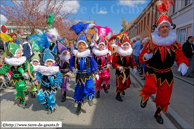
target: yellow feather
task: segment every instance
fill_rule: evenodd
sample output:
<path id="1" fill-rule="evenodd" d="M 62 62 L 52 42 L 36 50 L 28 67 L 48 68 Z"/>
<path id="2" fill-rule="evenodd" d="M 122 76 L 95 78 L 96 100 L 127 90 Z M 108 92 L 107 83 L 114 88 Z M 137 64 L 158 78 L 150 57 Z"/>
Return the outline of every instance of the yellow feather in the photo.
<path id="1" fill-rule="evenodd" d="M 0 33 L 0 38 L 1 38 L 6 42 L 13 41 L 13 39 L 8 35 L 4 33 Z"/>

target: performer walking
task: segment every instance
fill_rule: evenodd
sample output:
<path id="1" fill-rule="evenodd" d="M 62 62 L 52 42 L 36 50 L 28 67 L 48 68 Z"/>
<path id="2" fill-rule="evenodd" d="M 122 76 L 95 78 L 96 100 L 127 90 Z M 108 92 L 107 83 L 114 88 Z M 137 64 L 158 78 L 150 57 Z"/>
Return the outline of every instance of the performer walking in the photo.
<path id="1" fill-rule="evenodd" d="M 36 74 L 36 78 L 35 85 L 37 85 L 41 84 L 41 86 L 36 98 L 40 103 L 44 105 L 45 108 L 48 108 L 48 114 L 52 113 L 56 108 L 56 101 L 55 97 L 57 90 L 57 88 L 61 86 L 62 80 L 62 75 L 60 71 L 58 66 L 53 66 L 55 63 L 55 54 L 50 51 L 50 49 L 46 48 L 43 53 L 42 57 L 42 61 L 44 64 L 44 66 L 39 66 L 39 68 Z"/>
<path id="2" fill-rule="evenodd" d="M 32 73 L 33 69 L 33 66 L 29 63 L 31 62 L 27 61 L 25 56 L 22 56 L 23 54 L 22 50 L 21 50 L 17 44 L 10 42 L 9 42 L 7 50 L 7 55 L 11 57 L 5 57 L 5 63 L 0 70 L 0 79 L 4 80 L 3 74 L 4 75 L 6 75 L 9 70 L 11 70 L 11 80 L 10 82 L 14 84 L 17 92 L 16 95 L 15 100 L 18 99 L 20 99 L 19 105 L 24 107 L 25 105 L 26 107 L 26 102 L 24 94 L 28 94 L 28 89 L 30 89 L 30 86 L 26 86 L 26 84 L 25 79 L 29 79 L 29 77 L 28 73 Z M 29 66 L 29 70 L 28 68 Z"/>
<path id="3" fill-rule="evenodd" d="M 67 49 L 65 45 L 61 43 L 58 43 L 58 50 L 60 54 L 60 56 L 59 54 L 60 59 L 59 63 L 56 63 L 56 65 L 58 65 L 62 74 L 63 78 L 63 80 L 61 86 L 61 94 L 62 94 L 61 98 L 61 102 L 65 102 L 66 101 L 67 87 L 69 83 L 69 77 L 73 76 L 72 75 L 70 70 L 69 61 L 70 57 L 70 53 Z"/>
<path id="4" fill-rule="evenodd" d="M 136 73 L 137 71 L 137 66 L 134 60 L 132 52 L 133 50 L 129 42 L 129 39 L 126 32 L 119 34 L 114 36 L 109 39 L 112 40 L 112 38 L 119 38 L 119 40 L 117 44 L 117 52 L 113 55 L 112 66 L 112 67 L 116 69 L 116 86 L 117 86 L 116 90 L 117 96 L 116 94 L 116 99 L 121 102 L 123 101 L 120 94 L 121 92 L 124 96 L 125 94 L 125 90 L 130 87 L 131 82 L 130 77 L 130 65 L 133 69 L 133 72 Z"/>
<path id="5" fill-rule="evenodd" d="M 163 120 L 160 113 L 163 109 L 165 114 L 166 113 L 169 105 L 173 86 L 173 74 L 171 70 L 172 65 L 173 66 L 175 60 L 179 68 L 177 69 L 184 75 L 185 73 L 186 75 L 188 63 L 189 64 L 187 59 L 183 54 L 181 46 L 176 40 L 177 36 L 174 32 L 170 31 L 170 29 L 174 29 L 177 25 L 174 25 L 169 17 L 165 12 L 168 11 L 168 8 L 163 8 L 169 6 L 158 5 L 158 9 L 161 13 L 157 21 L 154 26 L 155 30 L 151 35 L 151 31 L 150 34 L 150 40 L 145 44 L 144 48 L 140 54 L 139 59 L 140 63 L 145 64 L 146 62 L 146 69 L 145 82 L 144 86 L 142 90 L 139 91 L 143 92 L 138 96 L 142 97 L 141 106 L 143 108 L 145 108 L 148 100 L 151 94 L 155 94 L 156 92 L 156 97 L 154 101 L 155 103 L 156 101 L 156 107 L 157 109 L 154 116 L 155 117 L 157 122 L 161 124 L 163 124 Z M 165 5 L 167 3 L 161 3 Z"/>
<path id="6" fill-rule="evenodd" d="M 75 102 L 79 103 L 76 111 L 76 113 L 78 116 L 81 112 L 81 107 L 83 100 L 84 97 L 86 96 L 88 100 L 89 105 L 92 106 L 93 104 L 93 96 L 95 93 L 95 91 L 93 87 L 93 80 L 92 78 L 94 73 L 98 81 L 99 77 L 97 73 L 98 71 L 98 66 L 96 62 L 93 58 L 91 53 L 90 52 L 85 34 L 82 30 L 79 29 L 83 27 L 79 25 L 75 25 L 71 27 L 73 28 L 72 29 L 79 32 L 76 32 L 78 35 L 76 47 L 79 50 L 74 49 L 70 60 L 70 70 L 76 75 L 75 86 L 76 84 L 74 96 Z M 79 22 L 78 24 L 80 24 Z M 82 24 L 83 26 L 83 23 Z"/>
<path id="7" fill-rule="evenodd" d="M 97 89 L 96 97 L 99 98 L 100 96 L 100 91 L 102 88 L 102 84 L 105 92 L 106 93 L 108 93 L 108 87 L 110 87 L 110 57 L 111 59 L 108 47 L 108 42 L 105 38 L 106 35 L 110 32 L 112 32 L 109 28 L 105 27 L 99 27 L 98 25 L 99 29 L 98 30 L 100 38 L 99 36 L 99 38 L 94 45 L 95 46 L 92 50 L 93 54 L 93 56 L 95 60 L 98 64 L 98 73 L 99 77 L 98 81 L 96 78 L 96 91 Z M 102 30 L 104 31 L 101 31 Z"/>

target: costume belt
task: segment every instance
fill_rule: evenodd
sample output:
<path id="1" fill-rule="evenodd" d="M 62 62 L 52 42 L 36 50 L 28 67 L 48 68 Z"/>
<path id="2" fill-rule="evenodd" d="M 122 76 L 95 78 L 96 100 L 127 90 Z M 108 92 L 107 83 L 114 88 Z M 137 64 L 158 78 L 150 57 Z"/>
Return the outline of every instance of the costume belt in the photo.
<path id="1" fill-rule="evenodd" d="M 166 73 L 171 71 L 171 68 L 161 69 L 159 69 L 149 66 L 147 63 L 146 66 L 147 67 L 153 70 L 154 72 L 159 73 Z"/>
<path id="2" fill-rule="evenodd" d="M 20 74 L 12 74 L 11 76 L 15 77 L 13 78 L 17 78 L 24 77 Z"/>
<path id="3" fill-rule="evenodd" d="M 42 85 L 48 88 L 51 87 L 51 84 L 46 82 L 42 80 Z"/>
<path id="4" fill-rule="evenodd" d="M 63 74 L 65 72 L 69 72 L 71 70 L 69 69 L 60 69 L 60 70 Z"/>
<path id="5" fill-rule="evenodd" d="M 125 69 L 129 69 L 130 67 L 129 65 L 128 67 L 122 66 L 124 70 Z"/>

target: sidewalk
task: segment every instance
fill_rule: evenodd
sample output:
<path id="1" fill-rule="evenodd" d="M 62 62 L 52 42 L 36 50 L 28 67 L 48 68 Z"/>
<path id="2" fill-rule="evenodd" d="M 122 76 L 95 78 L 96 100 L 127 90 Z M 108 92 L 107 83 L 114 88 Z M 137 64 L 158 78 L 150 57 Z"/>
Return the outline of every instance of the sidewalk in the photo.
<path id="1" fill-rule="evenodd" d="M 175 77 L 182 80 L 183 81 L 184 81 L 192 85 L 194 85 L 194 78 L 183 76 L 181 76 L 181 74 L 178 70 L 178 66 L 173 65 L 175 66 L 171 67 L 171 69 L 173 73 L 174 77 Z"/>
<path id="2" fill-rule="evenodd" d="M 180 126 L 183 128 L 192 128 L 193 126 L 193 119 L 194 121 L 193 114 L 193 103 L 194 99 L 193 98 L 194 94 L 193 92 L 194 88 L 193 85 L 189 84 L 186 82 L 174 77 L 174 83 L 177 85 L 173 87 L 173 91 L 170 102 L 171 103 L 168 107 L 168 111 L 170 115 L 178 124 Z M 133 74 L 131 71 L 131 74 L 140 84 L 143 88 L 145 80 L 141 80 L 140 74 L 139 73 Z M 172 68 L 174 72 L 175 76 L 179 74 L 180 76 L 180 72 L 176 71 L 178 70 L 177 66 L 176 66 Z M 192 79 L 193 78 L 184 77 L 186 81 L 191 81 Z M 155 95 L 151 95 L 150 102 L 151 100 L 151 98 L 155 98 Z"/>

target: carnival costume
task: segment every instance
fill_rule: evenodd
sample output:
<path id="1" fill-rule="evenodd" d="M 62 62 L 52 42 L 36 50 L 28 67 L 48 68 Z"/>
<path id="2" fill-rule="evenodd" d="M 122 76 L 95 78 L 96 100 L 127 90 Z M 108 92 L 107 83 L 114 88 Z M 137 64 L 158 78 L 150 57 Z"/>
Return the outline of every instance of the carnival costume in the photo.
<path id="1" fill-rule="evenodd" d="M 96 97 L 99 98 L 100 96 L 100 91 L 102 88 L 101 84 L 103 86 L 105 93 L 108 93 L 108 87 L 110 87 L 110 57 L 111 59 L 110 54 L 108 47 L 108 42 L 109 41 L 105 40 L 105 36 L 109 33 L 112 32 L 109 28 L 105 27 L 99 27 L 98 25 L 98 32 L 99 38 L 94 45 L 94 48 L 92 49 L 93 57 L 98 64 L 98 73 L 99 77 L 98 81 L 96 78 L 96 91 L 97 89 Z M 104 50 L 99 50 L 99 45 L 102 45 L 100 44 L 104 45 Z M 109 66 L 109 69 L 106 68 Z"/>
<path id="2" fill-rule="evenodd" d="M 70 70 L 69 61 L 70 57 L 70 53 L 64 44 L 60 43 L 58 43 L 58 48 L 60 55 L 59 54 L 60 59 L 59 63 L 54 64 L 58 66 L 59 66 L 61 72 L 63 77 L 63 80 L 61 86 L 61 95 L 62 93 L 61 99 L 62 97 L 61 102 L 64 102 L 66 100 L 67 88 L 67 87 L 69 83 L 69 77 L 73 76 L 72 75 Z M 62 55 L 66 52 L 67 52 L 66 56 L 64 56 Z"/>
<path id="3" fill-rule="evenodd" d="M 47 61 L 52 61 L 54 65 L 55 63 L 55 57 L 54 53 L 51 52 L 50 49 L 46 48 L 43 53 L 42 58 L 42 63 L 43 61 L 45 66 L 39 66 L 39 67 L 36 74 L 36 82 L 37 80 L 40 85 L 41 83 L 41 86 L 36 98 L 40 103 L 44 105 L 45 108 L 48 108 L 48 113 L 52 113 L 56 108 L 56 101 L 55 97 L 57 90 L 57 88 L 61 86 L 62 80 L 62 75 L 60 71 L 58 66 L 51 66 L 47 67 Z"/>
<path id="4" fill-rule="evenodd" d="M 16 53 L 19 51 L 21 51 L 21 55 L 23 54 L 22 51 L 17 44 L 11 42 L 8 44 L 7 51 L 7 55 L 11 56 L 10 57 L 6 57 L 4 61 L 5 61 L 5 63 L 0 70 L 1 79 L 4 79 L 2 75 L 6 75 L 9 70 L 11 70 L 11 80 L 10 82 L 14 84 L 17 92 L 16 95 L 15 100 L 18 99 L 20 99 L 19 105 L 22 106 L 26 106 L 26 102 L 24 94 L 28 94 L 28 92 L 27 90 L 31 87 L 26 85 L 25 79 L 29 79 L 29 75 L 27 74 L 31 74 L 33 70 L 33 66 L 31 65 L 29 61 L 27 61 L 25 56 L 17 57 Z"/>
<path id="5" fill-rule="evenodd" d="M 112 66 L 112 67 L 116 69 L 116 87 L 117 85 L 116 92 L 117 93 L 116 98 L 117 100 L 122 102 L 123 101 L 120 95 L 121 92 L 124 96 L 125 94 L 124 90 L 125 90 L 130 87 L 131 82 L 130 77 L 130 65 L 133 69 L 133 72 L 136 73 L 137 71 L 136 62 L 135 64 L 132 52 L 133 50 L 129 42 L 129 39 L 126 32 L 123 33 L 119 34 L 114 36 L 109 39 L 112 40 L 112 38 L 119 38 L 119 40 L 117 44 L 117 52 L 113 55 Z M 129 46 L 129 47 L 126 51 L 121 48 L 126 44 L 130 45 Z"/>
<path id="6" fill-rule="evenodd" d="M 141 53 L 140 54 L 139 59 L 140 63 L 145 64 L 146 62 L 146 68 L 145 83 L 140 95 L 139 96 L 143 97 L 141 103 L 141 108 L 145 108 L 146 105 L 149 98 L 151 94 L 156 94 L 156 97 L 154 101 L 156 103 L 156 107 L 157 109 L 154 116 L 156 119 L 158 123 L 163 124 L 163 120 L 161 116 L 160 111 L 163 110 L 165 114 L 166 113 L 168 109 L 168 105 L 170 104 L 170 100 L 173 86 L 173 74 L 171 70 L 172 65 L 173 66 L 175 60 L 179 68 L 177 69 L 184 75 L 187 71 L 187 67 L 189 63 L 187 59 L 184 55 L 181 46 L 176 40 L 177 37 L 175 32 L 169 31 L 168 37 L 164 37 L 160 36 L 158 31 L 161 25 L 165 23 L 169 25 L 170 29 L 174 29 L 176 27 L 172 22 L 168 15 L 164 11 L 168 11 L 168 7 L 164 0 L 163 4 L 158 6 L 158 9 L 161 13 L 159 17 L 154 26 L 155 27 L 155 31 L 151 34 L 151 40 L 148 41 L 145 45 Z M 172 0 L 172 4 L 174 4 L 173 2 Z M 168 2 L 170 1 L 165 1 Z"/>
<path id="7" fill-rule="evenodd" d="M 93 59 L 92 54 L 91 55 L 89 48 L 88 50 L 88 45 L 86 37 L 84 31 L 83 33 L 84 28 L 85 27 L 78 25 L 80 24 L 72 26 L 72 28 L 78 35 L 76 47 L 77 48 L 80 43 L 84 43 L 86 47 L 85 51 L 81 52 L 78 50 L 74 49 L 71 56 L 70 63 L 70 70 L 73 71 L 76 75 L 75 86 L 76 84 L 74 96 L 75 102 L 79 103 L 78 104 L 77 110 L 76 112 L 78 116 L 81 112 L 81 103 L 83 102 L 83 98 L 87 97 L 88 98 L 88 102 L 90 106 L 93 104 L 93 96 L 95 93 L 95 91 L 93 87 L 93 80 L 92 78 L 94 73 L 96 78 L 100 78 L 99 77 L 97 74 L 98 70 L 98 66 L 95 60 Z"/>

